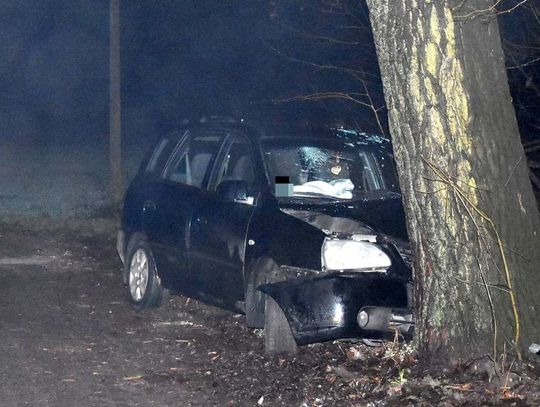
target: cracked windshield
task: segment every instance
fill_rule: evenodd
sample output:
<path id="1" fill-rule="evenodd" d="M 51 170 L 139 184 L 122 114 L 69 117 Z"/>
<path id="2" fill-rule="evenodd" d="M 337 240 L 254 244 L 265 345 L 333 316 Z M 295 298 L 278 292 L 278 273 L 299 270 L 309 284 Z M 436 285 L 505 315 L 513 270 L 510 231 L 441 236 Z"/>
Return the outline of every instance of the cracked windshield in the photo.
<path id="1" fill-rule="evenodd" d="M 311 139 L 285 140 L 277 138 L 265 142 L 265 160 L 269 179 L 274 183 L 272 190 L 278 198 L 313 198 L 339 200 L 349 200 L 365 197 L 376 192 L 397 191 L 397 182 L 392 163 L 390 153 L 377 143 L 368 143 L 364 141 L 352 141 L 340 139 Z"/>

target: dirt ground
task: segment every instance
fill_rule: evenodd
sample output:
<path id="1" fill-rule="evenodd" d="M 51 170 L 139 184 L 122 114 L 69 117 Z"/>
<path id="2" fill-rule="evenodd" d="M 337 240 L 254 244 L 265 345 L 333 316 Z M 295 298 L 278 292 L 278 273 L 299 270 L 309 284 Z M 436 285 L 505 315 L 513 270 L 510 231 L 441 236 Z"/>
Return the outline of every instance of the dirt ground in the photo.
<path id="1" fill-rule="evenodd" d="M 490 376 L 489 372 L 472 372 L 460 365 L 440 376 L 431 376 L 417 364 L 404 346 L 390 343 L 378 349 L 351 342 L 324 343 L 302 347 L 295 356 L 264 356 L 262 330 L 247 329 L 244 316 L 232 314 L 177 295 L 162 308 L 140 313 L 131 310 L 127 302 L 127 293 L 121 282 L 121 264 L 115 253 L 114 228 L 110 222 L 61 225 L 51 221 L 35 221 L 0 225 L 0 406 L 306 406 L 501 405 L 540 405 L 540 368 L 536 362 L 514 363 L 500 377 Z"/>

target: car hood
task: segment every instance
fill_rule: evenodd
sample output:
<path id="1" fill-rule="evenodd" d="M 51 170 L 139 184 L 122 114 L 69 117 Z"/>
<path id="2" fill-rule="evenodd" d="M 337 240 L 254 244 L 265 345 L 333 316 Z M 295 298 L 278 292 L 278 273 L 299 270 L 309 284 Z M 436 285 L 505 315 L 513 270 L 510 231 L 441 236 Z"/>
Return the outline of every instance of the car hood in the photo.
<path id="1" fill-rule="evenodd" d="M 355 200 L 323 203 L 310 200 L 293 199 L 286 202 L 280 202 L 280 210 L 316 227 L 326 233 L 365 234 L 381 233 L 407 240 L 407 235 L 405 223 L 405 216 L 400 194 L 392 192 L 385 192 L 365 196 Z"/>
<path id="2" fill-rule="evenodd" d="M 372 234 L 373 230 L 368 226 L 362 222 L 351 218 L 340 216 L 333 216 L 319 211 L 313 210 L 286 208 L 282 208 L 281 210 L 286 213 L 314 226 L 328 234 L 335 233 L 358 234 Z"/>

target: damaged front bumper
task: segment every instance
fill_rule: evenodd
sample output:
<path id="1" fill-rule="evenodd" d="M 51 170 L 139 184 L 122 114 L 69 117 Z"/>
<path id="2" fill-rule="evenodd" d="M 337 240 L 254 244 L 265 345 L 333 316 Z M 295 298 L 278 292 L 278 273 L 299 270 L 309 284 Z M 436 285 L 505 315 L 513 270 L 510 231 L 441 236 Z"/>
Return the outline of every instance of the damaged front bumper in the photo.
<path id="1" fill-rule="evenodd" d="M 414 328 L 410 283 L 402 278 L 379 273 L 337 272 L 339 273 L 324 273 L 312 276 L 304 276 L 261 286 L 259 290 L 272 297 L 281 307 L 287 318 L 296 342 L 300 345 L 337 339 L 356 338 L 382 339 L 395 337 L 397 331 L 403 339 L 411 339 Z"/>

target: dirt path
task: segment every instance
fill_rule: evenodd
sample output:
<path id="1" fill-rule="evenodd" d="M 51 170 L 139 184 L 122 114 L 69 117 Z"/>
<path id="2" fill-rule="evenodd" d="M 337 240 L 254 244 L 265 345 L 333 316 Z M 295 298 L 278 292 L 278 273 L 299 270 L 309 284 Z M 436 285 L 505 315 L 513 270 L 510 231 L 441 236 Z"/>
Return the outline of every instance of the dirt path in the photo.
<path id="1" fill-rule="evenodd" d="M 128 307 L 119 272 L 121 265 L 114 252 L 114 241 L 104 238 L 80 238 L 71 232 L 38 233 L 3 225 L 0 234 L 0 273 L 2 284 L 0 288 L 0 354 L 2 365 L 0 382 L 1 406 L 157 406 L 258 405 L 279 405 L 281 397 L 285 406 L 294 398 L 299 406 L 304 400 L 301 381 L 305 369 L 321 368 L 320 362 L 267 358 L 263 355 L 261 333 L 245 328 L 243 317 L 176 296 L 163 308 L 137 314 Z M 282 381 L 279 368 L 287 370 L 287 377 Z M 291 381 L 290 373 L 297 376 Z"/>
<path id="2" fill-rule="evenodd" d="M 405 365 L 396 353 L 388 358 L 367 348 L 343 343 L 314 345 L 302 348 L 296 357 L 268 357 L 264 355 L 261 331 L 246 329 L 244 318 L 182 297 L 173 297 L 164 308 L 136 314 L 128 306 L 120 274 L 121 265 L 114 251 L 114 240 L 108 235 L 76 232 L 68 230 L 39 231 L 0 223 L 0 406 L 234 406 L 325 406 L 432 405 L 436 404 L 459 405 L 471 401 L 501 400 L 495 390 L 488 400 L 482 380 L 465 393 L 448 387 L 442 380 L 420 378 L 396 381 Z M 524 396 L 516 392 L 518 405 L 536 405 L 538 393 Z M 528 383 L 528 392 L 537 380 Z"/>

